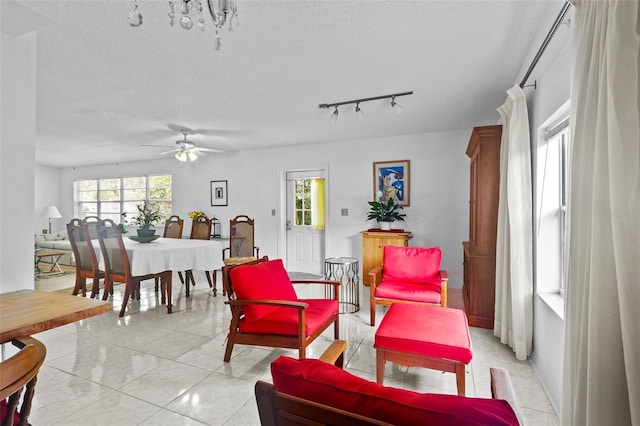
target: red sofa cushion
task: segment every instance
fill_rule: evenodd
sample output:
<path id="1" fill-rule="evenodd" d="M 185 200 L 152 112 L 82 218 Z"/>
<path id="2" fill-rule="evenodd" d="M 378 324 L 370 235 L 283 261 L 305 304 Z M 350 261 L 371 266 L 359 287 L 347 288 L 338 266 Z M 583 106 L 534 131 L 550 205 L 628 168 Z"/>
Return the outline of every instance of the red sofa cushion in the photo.
<path id="1" fill-rule="evenodd" d="M 276 334 L 298 336 L 298 310 L 293 308 L 278 308 L 278 309 L 264 316 L 258 321 L 250 321 L 247 319 L 239 321 L 239 328 L 241 332 L 249 333 L 268 334 Z M 305 323 L 306 324 L 305 337 L 309 336 L 321 328 L 337 314 L 338 310 L 338 302 L 333 299 L 298 299 L 298 302 L 302 302 L 307 303 Z"/>
<path id="2" fill-rule="evenodd" d="M 440 284 L 441 280 L 440 274 L 441 258 L 441 251 L 439 247 L 426 248 L 418 247 L 410 247 L 384 246 L 383 261 L 382 281 L 390 281 L 416 283 L 423 283 Z"/>
<path id="3" fill-rule="evenodd" d="M 271 370 L 275 389 L 280 392 L 396 425 L 454 425 L 458 426 L 477 425 L 518 425 L 517 419 L 512 409 L 505 400 L 470 398 L 452 395 L 426 394 L 380 385 L 355 376 L 333 365 L 314 359 L 297 360 L 289 357 L 281 356 L 272 363 Z"/>
<path id="4" fill-rule="evenodd" d="M 385 315 L 375 335 L 374 347 L 458 361 L 466 364 L 470 362 L 472 358 L 471 343 L 466 315 L 463 310 L 425 305 L 393 303 Z"/>
<path id="5" fill-rule="evenodd" d="M 230 271 L 230 278 L 238 300 L 286 300 L 293 301 L 297 300 L 297 296 L 289 277 L 284 267 L 281 259 L 275 259 L 256 264 L 238 266 Z M 280 308 L 276 306 L 244 305 L 243 310 L 245 317 L 248 321 L 256 321 Z"/>
<path id="6" fill-rule="evenodd" d="M 441 304 L 441 286 L 438 284 L 421 284 L 393 281 L 386 280 L 377 285 L 375 291 L 375 297 L 387 299 L 412 301 L 426 303 L 437 304 Z"/>

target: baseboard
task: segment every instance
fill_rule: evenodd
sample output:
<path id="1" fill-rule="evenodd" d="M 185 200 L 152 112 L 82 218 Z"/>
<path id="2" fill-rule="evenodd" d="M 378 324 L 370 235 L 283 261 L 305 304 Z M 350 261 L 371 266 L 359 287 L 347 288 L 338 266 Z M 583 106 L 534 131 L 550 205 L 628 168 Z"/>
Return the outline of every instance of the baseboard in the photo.
<path id="1" fill-rule="evenodd" d="M 529 357 L 529 361 L 549 400 L 551 405 L 555 412 L 558 417 L 560 416 L 560 409 L 561 399 L 560 390 L 555 388 L 552 383 L 545 371 L 538 363 L 538 361 L 535 352 Z"/>

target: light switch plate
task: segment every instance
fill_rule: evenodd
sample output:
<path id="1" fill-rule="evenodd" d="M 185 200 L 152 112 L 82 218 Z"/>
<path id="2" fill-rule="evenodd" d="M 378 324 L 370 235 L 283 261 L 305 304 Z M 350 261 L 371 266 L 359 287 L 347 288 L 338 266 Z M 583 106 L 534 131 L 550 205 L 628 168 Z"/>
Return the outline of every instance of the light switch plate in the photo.
<path id="1" fill-rule="evenodd" d="M 347 208 L 343 208 L 342 210 L 341 208 L 341 216 L 348 216 L 348 210 Z"/>
<path id="2" fill-rule="evenodd" d="M 271 211 L 271 215 L 274 216 L 276 216 L 276 209 L 272 209 Z"/>

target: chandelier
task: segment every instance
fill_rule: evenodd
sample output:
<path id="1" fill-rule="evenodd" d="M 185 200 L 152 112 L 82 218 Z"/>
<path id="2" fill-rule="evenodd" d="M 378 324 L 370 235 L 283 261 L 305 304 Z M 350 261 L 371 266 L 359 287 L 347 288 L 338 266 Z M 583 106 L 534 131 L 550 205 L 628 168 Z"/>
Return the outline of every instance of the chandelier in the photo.
<path id="1" fill-rule="evenodd" d="M 201 31 L 204 31 L 205 21 L 204 15 L 206 14 L 203 3 L 206 3 L 208 14 L 211 18 L 215 26 L 216 36 L 215 49 L 219 50 L 221 46 L 221 39 L 218 31 L 229 22 L 229 31 L 231 31 L 234 24 L 239 26 L 239 22 L 236 3 L 234 0 L 169 0 L 169 9 L 168 13 L 170 26 L 174 26 L 176 19 L 179 21 L 181 27 L 187 30 L 191 30 L 196 20 Z M 141 26 L 143 21 L 142 15 L 139 10 L 137 0 L 134 0 L 134 7 L 128 16 L 128 22 L 130 26 L 135 27 Z"/>

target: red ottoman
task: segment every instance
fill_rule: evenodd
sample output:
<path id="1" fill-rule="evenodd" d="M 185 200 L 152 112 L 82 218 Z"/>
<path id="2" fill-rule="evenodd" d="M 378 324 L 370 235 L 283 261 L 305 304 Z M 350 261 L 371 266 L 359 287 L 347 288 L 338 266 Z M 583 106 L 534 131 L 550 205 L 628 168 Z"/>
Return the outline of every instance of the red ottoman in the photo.
<path id="1" fill-rule="evenodd" d="M 416 366 L 456 373 L 458 395 L 465 396 L 465 367 L 472 359 L 471 343 L 467 318 L 463 310 L 418 304 L 393 303 L 390 307 L 376 331 L 374 345 L 376 349 L 377 365 L 377 383 L 383 384 L 385 365 L 387 361 L 406 366 Z"/>

